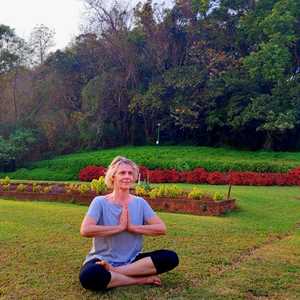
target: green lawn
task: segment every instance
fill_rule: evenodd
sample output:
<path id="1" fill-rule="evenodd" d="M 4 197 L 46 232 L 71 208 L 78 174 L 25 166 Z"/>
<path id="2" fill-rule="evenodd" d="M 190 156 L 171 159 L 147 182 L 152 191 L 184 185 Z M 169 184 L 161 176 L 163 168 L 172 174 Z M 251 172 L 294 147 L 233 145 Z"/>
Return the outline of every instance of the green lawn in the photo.
<path id="1" fill-rule="evenodd" d="M 169 169 L 174 168 L 178 170 L 189 170 L 198 167 L 202 167 L 210 171 L 226 171 L 230 170 L 243 171 L 274 172 L 285 172 L 290 169 L 295 167 L 300 166 L 300 152 L 294 152 L 251 151 L 241 151 L 230 149 L 206 147 L 186 146 L 145 146 L 141 147 L 123 147 L 58 156 L 50 160 L 45 160 L 29 164 L 26 167 L 11 173 L 0 173 L 0 178 L 7 175 L 11 178 L 16 179 L 55 180 L 59 180 L 63 181 L 70 180 L 77 180 L 79 171 L 87 165 L 96 165 L 107 166 L 115 156 L 122 155 L 134 160 L 140 165 L 143 165 L 151 169 L 158 168 L 162 168 Z"/>
<path id="2" fill-rule="evenodd" d="M 93 293 L 82 289 L 78 281 L 78 272 L 83 259 L 90 247 L 91 240 L 79 237 L 79 226 L 87 207 L 71 204 L 0 200 L 0 299 L 214 299 L 300 299 L 300 187 L 233 187 L 232 194 L 238 201 L 239 210 L 222 217 L 205 217 L 179 214 L 159 213 L 168 225 L 168 234 L 162 237 L 145 239 L 145 250 L 167 248 L 176 250 L 180 258 L 180 266 L 169 273 L 161 276 L 163 284 L 161 288 L 146 286 L 117 288 L 105 293 Z M 219 186 L 201 186 L 205 190 L 226 192 L 227 187 Z"/>

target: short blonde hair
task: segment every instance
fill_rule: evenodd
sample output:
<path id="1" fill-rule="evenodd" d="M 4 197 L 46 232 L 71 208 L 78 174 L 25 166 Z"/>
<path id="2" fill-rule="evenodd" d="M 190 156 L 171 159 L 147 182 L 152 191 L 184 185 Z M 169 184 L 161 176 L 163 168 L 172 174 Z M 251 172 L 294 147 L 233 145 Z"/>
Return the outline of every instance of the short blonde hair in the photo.
<path id="1" fill-rule="evenodd" d="M 118 156 L 113 159 L 108 168 L 105 175 L 105 184 L 106 184 L 108 188 L 113 188 L 113 178 L 116 173 L 118 168 L 120 164 L 127 164 L 131 166 L 133 170 L 133 176 L 134 182 L 138 179 L 139 171 L 139 169 L 137 165 L 131 160 L 121 156 Z"/>

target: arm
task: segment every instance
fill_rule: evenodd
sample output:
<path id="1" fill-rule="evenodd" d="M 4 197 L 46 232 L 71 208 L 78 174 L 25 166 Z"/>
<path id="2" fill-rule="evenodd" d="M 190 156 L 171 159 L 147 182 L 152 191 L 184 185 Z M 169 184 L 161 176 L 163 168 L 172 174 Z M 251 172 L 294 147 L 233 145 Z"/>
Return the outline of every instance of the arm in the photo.
<path id="1" fill-rule="evenodd" d="M 98 225 L 96 224 L 96 220 L 86 215 L 81 225 L 80 232 L 81 235 L 85 237 L 94 237 L 98 236 L 103 237 L 110 236 L 121 232 L 125 230 L 126 230 L 128 221 L 127 215 L 129 214 L 126 207 L 124 210 L 123 208 L 120 218 L 120 224 L 115 226 Z"/>
<path id="2" fill-rule="evenodd" d="M 166 226 L 164 222 L 157 216 L 154 216 L 148 220 L 146 225 L 135 225 L 131 224 L 130 219 L 128 221 L 128 231 L 134 233 L 138 234 L 151 235 L 153 236 L 158 235 L 162 235 L 166 234 Z"/>

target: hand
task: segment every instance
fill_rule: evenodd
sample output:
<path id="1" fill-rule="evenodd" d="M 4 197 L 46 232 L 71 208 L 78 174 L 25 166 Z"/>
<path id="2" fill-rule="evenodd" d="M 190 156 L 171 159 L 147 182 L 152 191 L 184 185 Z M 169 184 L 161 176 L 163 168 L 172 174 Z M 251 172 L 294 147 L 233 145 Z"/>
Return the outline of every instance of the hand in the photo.
<path id="1" fill-rule="evenodd" d="M 120 216 L 120 223 L 121 231 L 123 231 L 127 230 L 128 224 L 128 206 L 124 205 Z"/>
<path id="2" fill-rule="evenodd" d="M 127 228 L 128 232 L 134 233 L 135 232 L 134 229 L 135 225 L 132 224 L 130 219 L 130 215 L 128 211 L 128 221 Z"/>

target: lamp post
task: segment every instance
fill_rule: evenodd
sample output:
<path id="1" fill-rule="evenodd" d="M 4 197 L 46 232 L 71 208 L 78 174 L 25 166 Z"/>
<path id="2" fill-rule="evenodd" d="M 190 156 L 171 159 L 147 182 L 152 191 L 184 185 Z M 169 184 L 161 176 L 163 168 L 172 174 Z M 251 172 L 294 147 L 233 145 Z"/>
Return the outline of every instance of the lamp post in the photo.
<path id="1" fill-rule="evenodd" d="M 159 145 L 160 139 L 160 125 L 162 124 L 158 123 L 157 124 L 157 137 L 156 144 Z"/>

